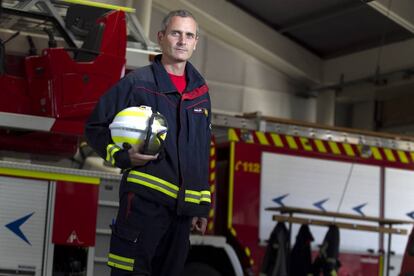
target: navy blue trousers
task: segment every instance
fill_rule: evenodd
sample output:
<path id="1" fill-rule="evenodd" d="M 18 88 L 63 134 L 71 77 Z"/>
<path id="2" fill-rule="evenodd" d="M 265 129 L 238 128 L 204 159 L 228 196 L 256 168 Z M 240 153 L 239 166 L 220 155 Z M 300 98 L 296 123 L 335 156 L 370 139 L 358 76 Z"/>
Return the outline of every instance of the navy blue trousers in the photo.
<path id="1" fill-rule="evenodd" d="M 111 226 L 112 232 L 108 264 L 111 268 L 111 276 L 130 276 L 134 275 L 159 276 L 179 276 L 183 269 L 190 245 L 189 238 L 192 218 L 187 216 L 177 216 L 174 211 L 166 206 L 153 202 L 131 192 L 124 194 L 121 198 L 116 222 Z"/>

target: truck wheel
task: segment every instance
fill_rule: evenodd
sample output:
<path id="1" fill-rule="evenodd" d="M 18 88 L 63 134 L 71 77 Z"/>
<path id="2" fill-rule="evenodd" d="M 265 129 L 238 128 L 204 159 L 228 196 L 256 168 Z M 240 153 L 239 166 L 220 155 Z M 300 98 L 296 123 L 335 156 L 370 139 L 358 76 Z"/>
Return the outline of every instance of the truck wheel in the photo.
<path id="1" fill-rule="evenodd" d="M 198 262 L 193 262 L 185 265 L 184 271 L 182 275 L 183 276 L 221 276 L 223 275 L 219 272 L 213 267 L 207 264 Z"/>

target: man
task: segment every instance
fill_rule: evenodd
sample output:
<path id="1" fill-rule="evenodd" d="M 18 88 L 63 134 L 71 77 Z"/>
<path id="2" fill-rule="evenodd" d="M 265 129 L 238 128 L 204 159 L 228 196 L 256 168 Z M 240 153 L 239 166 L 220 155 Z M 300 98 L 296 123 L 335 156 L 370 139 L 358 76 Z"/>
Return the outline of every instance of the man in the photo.
<path id="1" fill-rule="evenodd" d="M 208 183 L 208 162 L 210 139 L 210 100 L 207 86 L 201 75 L 188 61 L 196 47 L 199 38 L 197 23 L 192 14 L 184 10 L 169 12 L 162 22 L 162 27 L 158 34 L 158 41 L 163 54 L 156 56 L 153 64 L 138 69 L 130 73 L 104 95 L 99 101 L 86 125 L 85 134 L 89 144 L 95 149 L 98 154 L 124 170 L 120 188 L 120 205 L 116 221 L 112 226 L 112 234 L 108 264 L 112 269 L 112 275 L 180 275 L 189 249 L 189 238 L 190 230 L 204 234 L 210 203 L 210 195 Z M 168 132 L 164 143 L 163 152 L 154 156 L 140 153 L 131 148 L 120 148 L 113 143 L 108 126 L 118 112 L 128 107 L 141 105 L 150 106 L 154 112 L 158 112 L 167 118 Z"/>

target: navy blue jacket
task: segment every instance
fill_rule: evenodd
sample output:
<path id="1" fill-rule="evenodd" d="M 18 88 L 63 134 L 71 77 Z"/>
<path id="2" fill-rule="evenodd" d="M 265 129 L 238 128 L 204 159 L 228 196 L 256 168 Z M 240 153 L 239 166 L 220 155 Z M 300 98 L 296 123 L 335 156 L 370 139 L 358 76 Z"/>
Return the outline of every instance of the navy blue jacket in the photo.
<path id="1" fill-rule="evenodd" d="M 151 65 L 137 69 L 127 75 L 106 93 L 100 99 L 86 124 L 85 133 L 88 144 L 102 157 L 116 166 L 125 170 L 119 193 L 133 191 L 148 199 L 171 207 L 176 209 L 178 214 L 207 217 L 211 202 L 208 175 L 211 129 L 211 108 L 207 85 L 197 70 L 188 61 L 185 70 L 186 74 L 187 86 L 183 94 L 179 93 L 171 81 L 161 62 L 160 54 Z M 118 112 L 128 107 L 144 105 L 152 107 L 153 112 L 158 112 L 166 117 L 169 128 L 162 157 L 143 166 L 131 168 L 128 152 L 113 143 L 108 126 Z"/>

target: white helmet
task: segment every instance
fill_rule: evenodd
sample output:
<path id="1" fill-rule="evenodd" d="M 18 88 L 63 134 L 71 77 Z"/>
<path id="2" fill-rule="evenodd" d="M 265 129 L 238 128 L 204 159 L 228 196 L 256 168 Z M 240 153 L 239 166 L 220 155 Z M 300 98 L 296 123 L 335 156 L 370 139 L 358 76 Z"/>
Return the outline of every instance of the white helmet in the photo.
<path id="1" fill-rule="evenodd" d="M 159 113 L 153 113 L 151 107 L 147 106 L 140 106 L 138 107 L 129 107 L 119 112 L 115 117 L 113 121 L 109 126 L 111 132 L 112 140 L 119 146 L 125 148 L 133 147 L 136 150 L 146 154 L 155 155 L 161 151 L 167 134 L 168 128 L 167 121 L 164 116 Z"/>

